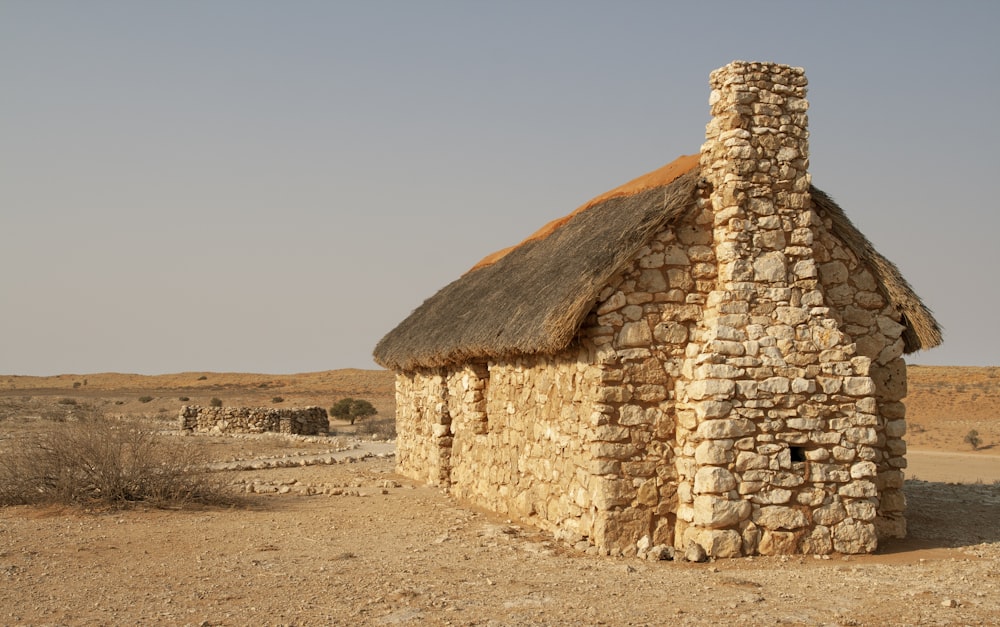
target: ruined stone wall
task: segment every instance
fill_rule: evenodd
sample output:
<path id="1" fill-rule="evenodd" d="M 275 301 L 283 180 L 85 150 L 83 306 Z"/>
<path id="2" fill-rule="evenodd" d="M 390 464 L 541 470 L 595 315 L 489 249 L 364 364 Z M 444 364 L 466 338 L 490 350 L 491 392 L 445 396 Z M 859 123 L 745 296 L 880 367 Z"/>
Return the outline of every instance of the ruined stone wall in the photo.
<path id="1" fill-rule="evenodd" d="M 874 336 L 866 346 L 893 344 L 898 334 L 892 312 L 886 310 L 870 275 L 858 271 L 857 260 L 829 235 L 829 225 L 813 210 L 809 193 L 806 79 L 801 69 L 778 65 L 735 62 L 712 73 L 712 113 L 701 158 L 702 171 L 713 192 L 702 204 L 713 213 L 713 242 L 719 269 L 716 289 L 707 297 L 703 319 L 691 337 L 682 379 L 677 382 L 679 499 L 677 545 L 695 541 L 715 556 L 792 553 L 869 552 L 876 548 L 875 520 L 880 504 L 878 483 L 894 482 L 892 456 L 886 456 L 885 419 L 879 415 L 880 405 L 892 415 L 901 414 L 889 390 L 880 395 L 873 376 L 873 358 L 858 347 L 843 317 L 849 311 L 858 316 L 854 331 Z M 883 372 L 895 361 L 879 351 L 875 370 Z"/>
<path id="2" fill-rule="evenodd" d="M 322 434 L 328 431 L 329 424 L 326 409 L 318 407 L 292 408 L 202 407 L 202 406 L 181 406 L 179 414 L 179 429 L 207 432 L 212 431 L 226 433 L 256 433 L 271 432 L 306 435 Z"/>

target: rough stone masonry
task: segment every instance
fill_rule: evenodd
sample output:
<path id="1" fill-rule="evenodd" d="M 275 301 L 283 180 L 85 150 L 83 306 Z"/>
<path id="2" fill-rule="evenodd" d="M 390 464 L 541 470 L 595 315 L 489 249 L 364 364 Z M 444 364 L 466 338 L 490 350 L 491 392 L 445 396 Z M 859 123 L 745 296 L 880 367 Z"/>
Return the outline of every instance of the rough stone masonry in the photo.
<path id="1" fill-rule="evenodd" d="M 312 435 L 326 433 L 329 428 L 328 412 L 322 407 L 290 408 L 205 407 L 204 407 L 184 405 L 179 412 L 179 429 L 207 432 L 212 431 L 223 433 L 257 433 L 272 432 L 289 434 Z"/>
<path id="2" fill-rule="evenodd" d="M 712 118 L 701 154 L 701 171 L 713 191 L 702 203 L 712 214 L 713 245 L 718 271 L 715 287 L 706 296 L 702 323 L 687 347 L 685 368 L 698 376 L 678 383 L 679 532 L 705 547 L 710 554 L 866 552 L 876 548 L 878 518 L 886 534 L 903 535 L 902 456 L 904 373 L 900 318 L 874 289 L 875 282 L 843 245 L 827 235 L 829 227 L 812 207 L 809 191 L 806 79 L 800 68 L 754 63 L 734 63 L 711 74 Z M 852 337 L 870 337 L 880 350 L 860 352 Z M 854 329 L 849 337 L 831 304 L 843 309 Z M 872 377 L 873 364 L 882 374 L 881 388 Z"/>

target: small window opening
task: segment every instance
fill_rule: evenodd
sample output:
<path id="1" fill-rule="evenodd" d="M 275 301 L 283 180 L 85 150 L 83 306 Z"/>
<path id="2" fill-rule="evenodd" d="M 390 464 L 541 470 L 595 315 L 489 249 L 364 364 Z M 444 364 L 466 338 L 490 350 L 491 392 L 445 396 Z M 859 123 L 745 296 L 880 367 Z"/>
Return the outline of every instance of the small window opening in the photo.
<path id="1" fill-rule="evenodd" d="M 806 462 L 805 450 L 802 446 L 790 446 L 790 456 L 792 462 Z"/>

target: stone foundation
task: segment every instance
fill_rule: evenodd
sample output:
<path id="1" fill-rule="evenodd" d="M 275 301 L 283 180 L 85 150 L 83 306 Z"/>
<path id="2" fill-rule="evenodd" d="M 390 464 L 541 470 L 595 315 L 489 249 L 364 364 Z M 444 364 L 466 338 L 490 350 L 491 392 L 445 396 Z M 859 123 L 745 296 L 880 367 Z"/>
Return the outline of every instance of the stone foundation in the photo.
<path id="1" fill-rule="evenodd" d="M 329 425 L 327 411 L 320 407 L 310 407 L 294 409 L 227 407 L 182 406 L 179 413 L 179 429 L 203 432 L 242 433 L 257 433 L 270 432 L 305 435 L 314 435 L 327 433 Z"/>

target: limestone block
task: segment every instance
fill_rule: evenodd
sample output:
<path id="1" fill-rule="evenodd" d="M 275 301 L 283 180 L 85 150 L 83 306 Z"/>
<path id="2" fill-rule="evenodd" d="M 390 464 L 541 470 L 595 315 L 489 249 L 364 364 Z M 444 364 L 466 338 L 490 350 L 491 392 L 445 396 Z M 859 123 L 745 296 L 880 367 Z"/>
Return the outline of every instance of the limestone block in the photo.
<path id="1" fill-rule="evenodd" d="M 746 451 L 741 451 L 736 457 L 735 469 L 739 471 L 767 469 L 769 466 L 770 460 L 769 456 Z"/>
<path id="2" fill-rule="evenodd" d="M 618 310 L 625 306 L 625 295 L 621 292 L 615 292 L 612 296 L 602 303 L 597 308 L 597 315 L 602 316 Z"/>
<path id="3" fill-rule="evenodd" d="M 892 490 L 901 489 L 904 484 L 904 473 L 899 470 L 886 470 L 879 473 L 876 480 L 876 484 L 879 489 L 884 495 L 886 490 Z"/>
<path id="4" fill-rule="evenodd" d="M 695 371 L 695 377 L 698 379 L 735 379 L 743 375 L 745 372 L 742 368 L 738 368 L 728 364 L 723 363 L 719 364 L 711 363 L 706 363 L 698 367 Z"/>
<path id="5" fill-rule="evenodd" d="M 827 494 L 826 491 L 819 487 L 800 489 L 795 496 L 796 503 L 812 507 L 818 507 L 823 503 Z"/>
<path id="6" fill-rule="evenodd" d="M 878 433 L 874 428 L 866 427 L 852 427 L 845 430 L 844 435 L 848 441 L 856 444 L 867 445 L 875 445 L 878 441 Z"/>
<path id="7" fill-rule="evenodd" d="M 593 429 L 591 433 L 591 438 L 593 441 L 614 442 L 620 442 L 630 440 L 630 431 L 627 427 L 612 425 L 602 425 Z"/>
<path id="8" fill-rule="evenodd" d="M 592 503 L 599 510 L 610 510 L 614 508 L 627 506 L 632 500 L 636 491 L 629 481 L 614 477 L 598 476 L 590 478 L 588 487 Z"/>
<path id="9" fill-rule="evenodd" d="M 843 483 L 850 480 L 849 472 L 838 465 L 834 464 L 812 463 L 808 465 L 808 480 L 817 483 Z"/>
<path id="10" fill-rule="evenodd" d="M 732 409 L 733 405 L 730 401 L 719 401 L 708 400 L 699 402 L 693 404 L 694 409 L 699 420 L 721 418 L 727 416 Z"/>
<path id="11" fill-rule="evenodd" d="M 760 539 L 758 546 L 758 552 L 762 555 L 768 556 L 775 555 L 790 555 L 795 553 L 797 548 L 799 534 L 789 531 L 777 531 L 766 529 L 762 529 Z"/>
<path id="12" fill-rule="evenodd" d="M 857 453 L 857 449 L 839 446 L 835 446 L 832 450 L 833 457 L 836 461 L 845 462 L 849 462 L 855 459 Z"/>
<path id="13" fill-rule="evenodd" d="M 889 455 L 894 456 L 901 456 L 905 455 L 907 448 L 906 442 L 901 439 L 893 438 L 886 441 L 886 449 Z"/>
<path id="14" fill-rule="evenodd" d="M 844 505 L 840 501 L 836 501 L 827 505 L 818 508 L 813 511 L 812 516 L 813 522 L 819 525 L 832 526 L 844 520 L 847 516 L 847 511 Z"/>
<path id="15" fill-rule="evenodd" d="M 746 354 L 746 348 L 744 343 L 740 341 L 715 339 L 707 343 L 706 349 L 709 353 L 714 354 L 739 357 Z"/>
<path id="16" fill-rule="evenodd" d="M 823 428 L 825 420 L 817 418 L 789 418 L 785 420 L 786 428 L 804 431 L 817 430 Z"/>
<path id="17" fill-rule="evenodd" d="M 790 490 L 779 488 L 774 488 L 770 489 L 762 489 L 752 496 L 751 501 L 756 504 L 765 505 L 782 505 L 787 503 L 791 500 L 792 494 Z"/>
<path id="18" fill-rule="evenodd" d="M 621 462 L 617 460 L 607 459 L 592 459 L 587 462 L 585 467 L 588 473 L 592 475 L 618 475 L 621 470 Z"/>
<path id="19" fill-rule="evenodd" d="M 839 346 L 843 340 L 843 335 L 837 328 L 815 327 L 811 327 L 811 338 L 816 347 L 821 350 L 826 350 Z"/>
<path id="20" fill-rule="evenodd" d="M 695 541 L 704 549 L 707 556 L 715 558 L 726 558 L 737 557 L 741 555 L 743 543 L 741 535 L 736 530 L 727 530 L 711 529 L 699 531 L 695 537 Z"/>
<path id="21" fill-rule="evenodd" d="M 636 494 L 636 498 L 637 504 L 650 507 L 656 506 L 659 500 L 659 494 L 657 486 L 657 482 L 655 478 L 651 478 L 641 484 Z"/>
<path id="22" fill-rule="evenodd" d="M 843 382 L 842 378 L 838 377 L 824 376 L 817 376 L 815 380 L 824 394 L 836 394 L 840 392 Z"/>
<path id="23" fill-rule="evenodd" d="M 732 448 L 733 440 L 705 440 L 697 445 L 695 452 L 695 460 L 697 464 L 722 465 L 732 462 L 735 456 Z"/>
<path id="24" fill-rule="evenodd" d="M 845 283 L 848 279 L 850 274 L 845 264 L 839 260 L 835 260 L 830 262 L 819 265 L 819 278 L 824 285 L 835 285 Z"/>
<path id="25" fill-rule="evenodd" d="M 862 461 L 851 466 L 850 471 L 851 478 L 858 479 L 876 477 L 876 467 L 874 463 L 870 461 Z"/>
<path id="26" fill-rule="evenodd" d="M 640 256 L 638 263 L 640 268 L 661 268 L 664 264 L 664 253 L 660 252 L 650 253 Z M 644 250 L 648 250 L 648 248 Z"/>
<path id="27" fill-rule="evenodd" d="M 771 377 L 762 381 L 758 382 L 758 391 L 774 394 L 784 394 L 789 392 L 791 385 L 790 381 L 784 377 Z"/>
<path id="28" fill-rule="evenodd" d="M 756 432 L 756 427 L 752 421 L 740 418 L 728 419 L 708 420 L 699 424 L 696 432 L 699 439 L 730 439 L 750 435 Z"/>
<path id="29" fill-rule="evenodd" d="M 832 536 L 828 527 L 822 525 L 818 525 L 805 533 L 799 541 L 799 552 L 804 554 L 819 555 L 825 555 L 832 552 Z"/>
<path id="30" fill-rule="evenodd" d="M 750 503 L 742 500 L 732 500 L 714 495 L 703 494 L 694 497 L 694 517 L 692 522 L 696 525 L 712 529 L 716 529 L 733 526 L 750 516 L 751 508 Z"/>
<path id="31" fill-rule="evenodd" d="M 706 466 L 699 469 L 695 475 L 694 488 L 695 494 L 723 494 L 735 488 L 737 484 L 736 480 L 730 472 L 724 468 L 713 466 Z"/>
<path id="32" fill-rule="evenodd" d="M 856 520 L 865 521 L 871 521 L 875 519 L 876 515 L 876 506 L 869 500 L 848 500 L 845 505 L 849 516 Z"/>
<path id="33" fill-rule="evenodd" d="M 868 291 L 858 291 L 855 295 L 854 302 L 858 304 L 858 306 L 874 310 L 882 309 L 885 303 L 885 302 L 880 293 Z"/>
<path id="34" fill-rule="evenodd" d="M 623 347 L 634 347 L 649 346 L 652 342 L 652 334 L 648 323 L 644 321 L 636 321 L 624 323 L 618 337 L 618 344 Z"/>
<path id="35" fill-rule="evenodd" d="M 865 522 L 845 522 L 833 526 L 832 531 L 834 550 L 846 554 L 871 553 L 877 548 L 877 538 L 873 524 Z"/>
<path id="36" fill-rule="evenodd" d="M 779 306 L 775 310 L 773 315 L 778 322 L 785 325 L 796 326 L 805 322 L 809 319 L 809 313 L 808 308 L 783 306 Z"/>
<path id="37" fill-rule="evenodd" d="M 782 252 L 775 251 L 764 253 L 753 262 L 753 278 L 755 281 L 768 283 L 783 282 L 787 280 L 786 258 Z"/>
<path id="38" fill-rule="evenodd" d="M 782 471 L 775 474 L 771 481 L 772 485 L 785 488 L 792 488 L 797 487 L 803 484 L 806 479 L 797 472 Z"/>
<path id="39" fill-rule="evenodd" d="M 856 480 L 838 487 L 838 494 L 845 497 L 858 498 L 878 497 L 878 490 L 873 482 L 864 480 Z"/>
<path id="40" fill-rule="evenodd" d="M 653 332 L 654 337 L 660 344 L 682 344 L 686 342 L 688 338 L 688 331 L 686 326 L 677 322 L 666 322 L 655 325 Z"/>
<path id="41" fill-rule="evenodd" d="M 709 379 L 707 380 L 697 380 L 690 382 L 687 386 L 687 393 L 690 398 L 694 400 L 700 400 L 712 397 L 730 398 L 735 390 L 735 381 L 728 379 Z"/>
<path id="42" fill-rule="evenodd" d="M 873 368 L 871 375 L 876 384 L 877 396 L 884 401 L 898 401 L 904 398 L 907 393 L 906 366 L 903 359 L 897 358 L 884 366 Z"/>
<path id="43" fill-rule="evenodd" d="M 883 347 L 875 361 L 880 364 L 887 364 L 899 358 L 903 355 L 905 347 L 904 339 L 899 338 L 884 348 Z"/>
<path id="44" fill-rule="evenodd" d="M 647 508 L 627 508 L 621 511 L 613 511 L 601 512 L 594 519 L 592 540 L 599 549 L 610 552 L 616 552 L 620 551 L 627 556 L 635 554 L 637 541 L 649 532 L 651 526 L 652 514 Z"/>
<path id="45" fill-rule="evenodd" d="M 894 340 L 900 337 L 906 327 L 889 317 L 880 315 L 876 319 L 878 328 L 881 334 L 891 340 Z"/>
<path id="46" fill-rule="evenodd" d="M 617 443 L 599 442 L 591 445 L 591 454 L 596 458 L 627 460 L 631 458 L 636 454 L 637 450 L 634 445 L 627 443 Z"/>
<path id="47" fill-rule="evenodd" d="M 800 377 L 796 377 L 791 382 L 791 392 L 798 394 L 813 394 L 816 390 L 816 384 L 815 380 L 807 379 Z"/>
<path id="48" fill-rule="evenodd" d="M 645 425 L 653 424 L 660 412 L 654 408 L 645 408 L 635 405 L 622 405 L 619 411 L 619 423 L 626 426 Z"/>
<path id="49" fill-rule="evenodd" d="M 657 269 L 645 269 L 640 272 L 637 282 L 637 287 L 645 292 L 652 293 L 660 293 L 665 291 L 668 287 L 666 278 L 661 270 Z"/>

